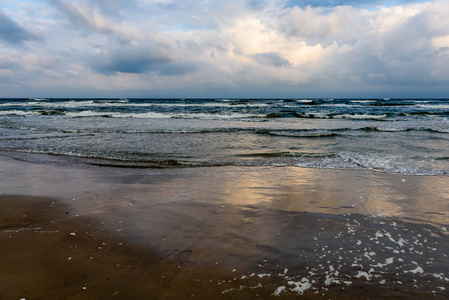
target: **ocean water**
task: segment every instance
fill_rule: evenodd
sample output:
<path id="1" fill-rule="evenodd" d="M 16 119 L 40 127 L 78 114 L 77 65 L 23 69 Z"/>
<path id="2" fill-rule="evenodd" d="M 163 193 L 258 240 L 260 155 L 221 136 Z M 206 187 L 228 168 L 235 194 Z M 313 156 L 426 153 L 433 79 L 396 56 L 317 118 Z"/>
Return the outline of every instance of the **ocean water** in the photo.
<path id="1" fill-rule="evenodd" d="M 222 166 L 294 166 L 327 169 L 359 169 L 396 174 L 413 175 L 449 175 L 449 100 L 445 99 L 0 99 L 0 150 L 25 153 L 40 153 L 79 158 L 89 164 L 146 168 L 167 168 Z"/>

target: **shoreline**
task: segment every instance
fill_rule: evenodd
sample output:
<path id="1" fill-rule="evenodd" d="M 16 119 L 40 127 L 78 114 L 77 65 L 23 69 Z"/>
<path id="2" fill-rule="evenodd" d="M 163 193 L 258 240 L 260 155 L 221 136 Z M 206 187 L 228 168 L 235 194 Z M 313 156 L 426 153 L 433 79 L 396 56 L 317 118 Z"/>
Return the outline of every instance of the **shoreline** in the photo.
<path id="1" fill-rule="evenodd" d="M 229 299 L 272 298 L 291 299 L 301 295 L 308 299 L 343 299 L 420 298 L 443 299 L 448 296 L 449 268 L 448 252 L 449 206 L 447 199 L 449 178 L 436 176 L 405 176 L 355 171 L 304 169 L 297 167 L 275 168 L 226 167 L 186 170 L 123 170 L 25 162 L 0 156 L 0 201 L 2 205 L 0 233 L 3 270 L 0 277 L 10 281 L 8 287 L 0 288 L 1 299 L 70 299 L 78 297 L 94 299 L 108 295 L 116 299 L 175 299 L 180 297 Z"/>

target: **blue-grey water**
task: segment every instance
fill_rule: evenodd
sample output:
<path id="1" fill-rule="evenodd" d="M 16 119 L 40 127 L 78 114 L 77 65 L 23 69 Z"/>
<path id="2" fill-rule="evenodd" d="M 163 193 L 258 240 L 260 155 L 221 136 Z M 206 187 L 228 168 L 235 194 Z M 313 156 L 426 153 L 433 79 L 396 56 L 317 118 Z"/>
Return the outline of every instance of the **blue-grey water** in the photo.
<path id="1" fill-rule="evenodd" d="M 75 99 L 0 99 L 0 154 L 42 163 L 32 164 L 1 158 L 0 189 L 4 195 L 44 195 L 67 200 L 77 213 L 98 217 L 104 226 L 130 241 L 142 244 L 170 259 L 181 259 L 185 265 L 213 265 L 232 270 L 232 281 L 217 273 L 218 281 L 204 280 L 204 289 L 218 286 L 222 295 L 238 298 L 246 290 L 290 297 L 305 295 L 348 297 L 360 299 L 449 299 L 448 248 L 449 100 L 440 99 Z M 139 264 L 123 274 L 143 274 L 149 270 L 147 264 Z M 86 164 L 126 167 L 142 169 L 86 168 Z M 347 172 L 314 169 L 368 170 L 372 172 Z M 391 176 L 374 172 L 407 175 L 442 175 L 438 176 Z M 275 168 L 241 168 L 237 166 L 279 166 Z M 81 163 L 81 168 L 65 168 L 65 164 Z M 229 168 L 206 168 L 209 166 L 234 166 Z M 179 284 L 169 275 L 171 285 Z M 177 168 L 162 171 L 152 168 Z M 28 155 L 38 153 L 52 155 Z M 159 174 L 165 176 L 141 176 Z"/>
<path id="2" fill-rule="evenodd" d="M 443 99 L 0 99 L 0 150 L 27 153 L 40 153 L 82 158 L 86 163 L 134 167 L 185 167 L 230 165 L 235 166 L 295 166 L 317 168 L 363 169 L 381 172 L 414 175 L 449 175 L 449 100 Z"/>

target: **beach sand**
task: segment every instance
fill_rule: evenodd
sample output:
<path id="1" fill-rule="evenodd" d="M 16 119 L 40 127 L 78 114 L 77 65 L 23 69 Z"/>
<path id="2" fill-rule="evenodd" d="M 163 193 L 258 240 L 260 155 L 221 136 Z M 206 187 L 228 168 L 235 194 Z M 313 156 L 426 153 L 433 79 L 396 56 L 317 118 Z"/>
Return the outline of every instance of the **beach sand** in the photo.
<path id="1" fill-rule="evenodd" d="M 308 169 L 296 167 L 225 167 L 178 169 L 128 169 L 88 166 L 77 161 L 48 156 L 3 153 L 0 157 L 0 299 L 255 299 L 295 299 L 300 296 L 306 299 L 447 299 L 449 295 L 449 178 L 438 176 L 404 176 L 361 171 Z"/>

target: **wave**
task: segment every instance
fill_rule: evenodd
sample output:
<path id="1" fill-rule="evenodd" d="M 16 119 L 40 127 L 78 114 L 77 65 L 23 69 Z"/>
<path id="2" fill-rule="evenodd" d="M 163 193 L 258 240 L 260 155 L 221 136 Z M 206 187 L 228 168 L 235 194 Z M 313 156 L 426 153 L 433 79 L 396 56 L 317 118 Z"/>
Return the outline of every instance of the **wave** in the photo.
<path id="1" fill-rule="evenodd" d="M 8 110 L 6 111 L 0 111 L 0 116 L 6 116 L 11 115 L 27 117 L 60 115 L 75 118 L 93 117 L 116 118 L 137 118 L 160 119 L 167 119 L 171 118 L 178 119 L 207 119 L 211 120 L 224 119 L 240 119 L 265 118 L 265 114 L 225 113 L 162 113 L 156 112 L 136 113 L 114 112 L 105 112 L 88 110 L 72 112 L 68 111 L 66 112 L 59 110 L 40 110 L 34 111 L 12 110 Z"/>
<path id="2" fill-rule="evenodd" d="M 398 103 L 400 102 L 374 102 L 376 103 L 372 103 L 371 106 L 387 107 L 400 106 L 414 106 L 414 104 L 408 102 L 404 102 Z"/>
<path id="3" fill-rule="evenodd" d="M 263 114 L 259 114 L 231 113 L 224 113 L 220 114 L 216 113 L 177 113 L 179 114 L 174 113 L 172 114 L 168 114 L 172 116 L 170 118 L 191 119 L 212 119 L 210 120 L 219 119 L 244 119 L 259 118 L 263 118 L 266 116 Z"/>
<path id="4" fill-rule="evenodd" d="M 423 128 L 425 127 L 409 128 L 410 127 L 404 128 L 384 127 L 362 127 L 364 128 L 360 128 L 360 130 L 365 131 L 387 132 L 403 132 L 416 131 L 420 131 L 436 133 L 449 133 L 449 129 L 435 128 Z"/>
<path id="5" fill-rule="evenodd" d="M 308 168 L 329 169 L 362 170 L 392 174 L 449 176 L 449 157 L 431 157 L 409 158 L 398 155 L 385 155 L 374 153 L 368 153 L 364 154 L 344 152 L 338 153 L 316 153 L 294 152 L 265 152 L 236 155 L 232 160 L 197 159 L 187 160 L 180 158 L 153 158 L 150 154 L 134 152 L 119 152 L 115 153 L 93 152 L 88 153 L 50 149 L 46 151 L 41 149 L 28 149 L 22 147 L 18 149 L 0 149 L 4 151 L 12 151 L 24 153 L 34 153 L 47 154 L 70 158 L 81 159 L 81 163 L 104 166 L 130 168 L 182 168 L 224 166 L 295 166 Z"/>
<path id="6" fill-rule="evenodd" d="M 417 104 L 416 106 L 420 108 L 433 109 L 440 109 L 449 110 L 449 104 Z"/>
<path id="7" fill-rule="evenodd" d="M 64 111 L 60 110 L 42 110 L 38 111 L 39 113 L 39 115 L 65 115 Z"/>
<path id="8" fill-rule="evenodd" d="M 237 119 L 260 118 L 266 117 L 262 114 L 229 113 L 229 114 L 221 113 L 223 114 L 211 113 L 165 113 L 153 112 L 137 113 L 115 112 L 105 112 L 88 110 L 73 112 L 64 112 L 57 110 L 43 110 L 27 112 L 28 111 L 13 110 L 15 111 L 0 111 L 0 115 L 13 115 L 26 116 L 49 115 L 64 115 L 73 118 L 95 117 L 116 118 L 137 118 L 160 119 L 167 119 L 171 118 L 178 119 L 208 119 L 212 120 L 221 119 Z"/>
<path id="9" fill-rule="evenodd" d="M 251 103 L 229 102 L 225 102 L 219 103 L 215 102 L 213 103 L 159 103 L 130 103 L 129 106 L 137 106 L 150 107 L 154 106 L 154 107 L 158 106 L 165 107 L 266 107 L 270 105 L 266 103 Z"/>
<path id="10" fill-rule="evenodd" d="M 194 134 L 217 133 L 226 133 L 249 132 L 253 132 L 253 129 L 237 128 L 226 128 L 194 129 L 169 129 L 171 128 L 163 129 L 159 129 L 151 130 L 153 129 L 137 130 L 115 129 L 102 129 L 90 128 L 88 129 L 64 129 L 60 131 L 64 133 L 87 133 L 91 134 L 98 133 L 126 134 L 188 134 Z M 24 129 L 29 129 L 28 127 Z M 59 130 L 54 131 L 59 131 Z"/>
<path id="11" fill-rule="evenodd" d="M 340 135 L 336 133 L 329 131 L 325 131 L 305 130 L 280 130 L 276 131 L 266 131 L 268 132 L 259 131 L 259 133 L 264 133 L 275 136 L 291 137 L 310 138 L 330 137 L 334 137 Z"/>
<path id="12" fill-rule="evenodd" d="M 369 120 L 385 120 L 389 114 L 352 114 L 348 113 L 342 114 L 333 114 L 325 112 L 303 112 L 299 113 L 294 110 L 285 110 L 269 113 L 261 113 L 256 110 L 253 112 L 228 112 L 224 111 L 220 113 L 216 112 L 201 112 L 200 109 L 189 112 L 140 112 L 112 111 L 108 111 L 92 109 L 79 110 L 83 107 L 77 107 L 76 110 L 70 110 L 70 107 L 63 107 L 55 104 L 46 107 L 50 109 L 42 109 L 39 105 L 39 109 L 29 110 L 24 110 L 16 109 L 0 111 L 0 115 L 15 115 L 28 117 L 42 115 L 65 115 L 69 117 L 100 117 L 123 118 L 158 118 L 203 119 L 234 119 L 257 118 L 266 118 L 270 119 L 281 118 L 340 119 Z"/>
<path id="13" fill-rule="evenodd" d="M 448 128 L 444 129 L 438 128 L 429 128 L 428 130 L 429 132 L 440 133 L 449 133 L 449 129 Z"/>
<path id="14" fill-rule="evenodd" d="M 338 114 L 340 115 L 335 115 L 331 118 L 338 119 L 348 119 L 367 120 L 381 120 L 387 118 L 387 114 L 376 115 L 362 114 Z"/>
<path id="15" fill-rule="evenodd" d="M 94 99 L 93 102 L 95 103 L 99 103 L 103 104 L 106 103 L 110 104 L 121 103 L 128 103 L 129 101 L 129 99 Z"/>
<path id="16" fill-rule="evenodd" d="M 449 129 L 445 128 L 428 128 L 420 127 L 414 128 L 406 127 L 402 128 L 386 127 L 378 127 L 344 128 L 346 127 L 325 130 L 317 129 L 269 129 L 271 128 L 262 129 L 255 127 L 243 127 L 237 126 L 237 127 L 185 128 L 160 128 L 154 129 L 150 128 L 140 129 L 95 128 L 73 129 L 50 128 L 45 127 L 44 131 L 50 131 L 66 133 L 96 133 L 141 134 L 194 134 L 217 133 L 235 133 L 242 132 L 273 136 L 299 138 L 325 138 L 343 136 L 348 132 L 356 131 L 377 132 L 391 133 L 415 131 L 445 134 L 449 133 Z M 8 128 L 26 130 L 41 130 L 42 128 L 16 126 L 0 122 L 3 128 Z M 161 118 L 167 117 L 162 116 Z"/>
<path id="17" fill-rule="evenodd" d="M 418 131 L 436 133 L 449 133 L 449 129 L 437 128 L 432 128 L 418 127 L 414 128 L 408 127 L 403 128 L 387 127 L 362 127 L 364 128 L 360 128 L 360 130 L 365 131 L 387 132 L 403 132 Z"/>
<path id="18" fill-rule="evenodd" d="M 15 110 L 7 110 L 3 111 L 0 111 L 0 115 L 6 116 L 11 115 L 28 117 L 32 117 L 42 115 L 65 115 L 65 112 L 62 110 L 35 110 L 31 111 Z"/>
<path id="19" fill-rule="evenodd" d="M 111 159 L 99 157 L 92 160 L 88 162 L 91 165 L 112 167 L 127 168 L 150 168 L 154 169 L 171 168 L 183 168 L 200 167 L 225 166 L 226 164 L 215 163 L 193 162 L 178 160 L 174 159 L 158 160 L 129 160 Z"/>
<path id="20" fill-rule="evenodd" d="M 424 116 L 429 115 L 429 116 L 434 115 L 443 115 L 449 113 L 447 112 L 430 111 L 426 110 L 427 111 L 414 111 L 400 114 L 404 116 L 413 115 L 420 115 Z"/>
<path id="21" fill-rule="evenodd" d="M 283 157 L 304 158 L 324 158 L 333 156 L 333 154 L 312 153 L 298 152 L 268 152 L 266 153 L 262 152 L 258 152 L 260 153 L 243 154 L 238 156 L 245 157 L 259 157 L 270 158 Z"/>
<path id="22" fill-rule="evenodd" d="M 266 118 L 288 118 L 288 117 L 292 118 L 297 117 L 297 113 L 295 111 L 285 110 L 284 111 L 269 113 L 264 116 Z"/>
<path id="23" fill-rule="evenodd" d="M 339 114 L 319 113 L 296 113 L 295 116 L 299 118 L 307 118 L 328 119 L 343 119 L 364 120 L 383 120 L 387 118 L 389 116 L 386 114 Z"/>
<path id="24" fill-rule="evenodd" d="M 431 158 L 411 159 L 397 155 L 391 155 L 383 156 L 375 154 L 343 153 L 325 156 L 323 158 L 308 160 L 301 160 L 295 165 L 302 167 L 325 169 L 336 169 L 365 170 L 392 174 L 413 175 L 432 175 L 449 176 L 449 171 L 446 169 L 438 168 L 434 162 L 438 158 Z"/>
<path id="25" fill-rule="evenodd" d="M 119 100 L 109 100 L 98 99 L 94 100 L 84 100 L 80 101 L 74 100 L 69 101 L 47 102 L 35 101 L 31 102 L 27 101 L 22 102 L 2 103 L 0 106 L 5 107 L 11 106 L 12 107 L 23 107 L 32 106 L 45 107 L 71 108 L 94 107 L 266 107 L 270 105 L 267 103 L 257 103 L 235 102 L 203 102 L 173 103 L 147 102 L 139 103 L 135 102 L 131 102 L 127 99 Z"/>
<path id="26" fill-rule="evenodd" d="M 123 168 L 150 168 L 154 169 L 165 168 L 181 168 L 206 167 L 227 166 L 233 164 L 227 163 L 223 163 L 208 161 L 190 161 L 179 159 L 156 159 L 148 158 L 145 154 L 139 153 L 127 153 L 128 157 L 120 157 L 113 154 L 97 153 L 85 153 L 74 151 L 61 151 L 23 148 L 17 149 L 4 149 L 0 148 L 1 151 L 26 154 L 39 154 L 50 155 L 60 159 L 61 159 L 62 164 L 65 159 L 79 159 L 79 162 L 87 165 L 104 166 Z M 41 160 L 43 159 L 38 157 L 37 160 Z"/>
<path id="27" fill-rule="evenodd" d="M 95 103 L 94 101 L 76 101 L 74 100 L 70 101 L 54 102 L 50 102 L 50 100 L 46 100 L 45 102 L 41 102 L 44 100 L 37 100 L 32 102 L 26 101 L 18 102 L 4 103 L 0 104 L 0 106 L 5 107 L 9 107 L 7 106 L 14 107 L 46 107 L 55 108 L 53 107 L 62 108 L 72 108 L 90 106 L 98 106 L 99 103 Z"/>
<path id="28" fill-rule="evenodd" d="M 369 103 L 373 103 L 377 101 L 375 100 L 352 100 L 349 102 L 354 103 L 360 103 L 364 104 Z"/>
<path id="29" fill-rule="evenodd" d="M 406 132 L 414 130 L 415 129 L 409 128 L 402 128 L 384 127 L 362 127 L 364 128 L 360 128 L 360 130 L 364 131 L 368 131 L 385 132 Z"/>
<path id="30" fill-rule="evenodd" d="M 139 113 L 135 114 L 131 113 L 111 112 L 100 112 L 89 110 L 83 110 L 85 111 L 71 112 L 66 112 L 65 115 L 69 117 L 75 118 L 92 117 L 97 117 L 120 118 L 130 118 L 134 117 L 141 118 L 167 118 L 167 114 L 150 112 L 148 113 Z"/>
<path id="31" fill-rule="evenodd" d="M 13 110 L 8 110 L 4 111 L 0 111 L 0 116 L 16 115 L 17 116 L 25 116 L 27 117 L 40 115 L 41 114 L 37 111 L 31 111 Z"/>

